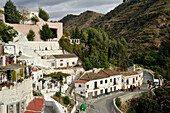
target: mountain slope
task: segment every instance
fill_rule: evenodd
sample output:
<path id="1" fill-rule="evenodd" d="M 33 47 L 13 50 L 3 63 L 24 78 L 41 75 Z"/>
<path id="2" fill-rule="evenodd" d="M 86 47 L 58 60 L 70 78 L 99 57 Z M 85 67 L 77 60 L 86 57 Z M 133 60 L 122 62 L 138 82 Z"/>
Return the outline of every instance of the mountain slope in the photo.
<path id="1" fill-rule="evenodd" d="M 92 25 L 92 27 L 96 27 L 94 28 L 100 27 L 109 33 L 112 38 L 117 38 L 124 37 L 129 43 L 129 45 L 132 50 L 136 49 L 142 51 L 157 49 L 160 47 L 161 42 L 170 36 L 170 4 L 169 0 L 141 0 L 139 3 L 139 0 L 130 0 L 127 2 L 123 3 L 113 10 L 101 18 L 99 19 L 98 23 Z"/>
<path id="2" fill-rule="evenodd" d="M 101 14 L 91 11 L 87 11 L 85 12 L 84 12 L 77 16 L 75 15 L 68 15 L 59 21 L 59 22 L 63 22 L 64 26 L 65 29 L 69 31 L 73 30 L 71 29 L 77 26 L 81 29 L 83 30 L 89 27 L 94 20 L 98 19 L 98 18 L 103 16 L 103 14 Z"/>
<path id="3" fill-rule="evenodd" d="M 89 27 L 93 27 L 96 28 L 100 27 L 104 30 L 109 34 L 111 38 L 117 38 L 124 37 L 127 41 L 129 44 L 129 51 L 141 51 L 141 52 L 153 50 L 158 50 L 160 47 L 161 43 L 163 40 L 167 40 L 170 36 L 170 4 L 169 0 L 130 0 L 121 4 L 113 10 L 110 11 L 110 12 L 103 16 L 95 16 L 93 15 L 90 19 L 89 17 L 91 16 L 86 16 L 87 12 L 83 13 L 76 17 L 71 19 L 65 23 L 64 24 L 65 29 L 71 31 L 72 28 L 77 25 L 79 29 L 83 29 L 83 30 Z"/>

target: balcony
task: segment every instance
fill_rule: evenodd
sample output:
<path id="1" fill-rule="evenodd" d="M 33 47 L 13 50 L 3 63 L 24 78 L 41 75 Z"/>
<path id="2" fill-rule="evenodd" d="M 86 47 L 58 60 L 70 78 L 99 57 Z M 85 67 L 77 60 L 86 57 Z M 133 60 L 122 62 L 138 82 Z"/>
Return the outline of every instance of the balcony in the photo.
<path id="1" fill-rule="evenodd" d="M 113 83 L 113 85 L 118 85 L 118 83 Z"/>

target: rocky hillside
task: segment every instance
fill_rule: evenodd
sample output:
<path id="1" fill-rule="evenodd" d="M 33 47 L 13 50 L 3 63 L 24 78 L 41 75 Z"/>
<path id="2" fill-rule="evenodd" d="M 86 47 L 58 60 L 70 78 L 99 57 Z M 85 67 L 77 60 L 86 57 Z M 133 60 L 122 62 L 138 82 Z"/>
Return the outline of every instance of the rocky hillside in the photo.
<path id="1" fill-rule="evenodd" d="M 61 21 L 64 25 L 64 28 L 69 31 L 73 30 L 71 29 L 77 26 L 80 27 L 78 28 L 83 30 L 89 27 L 93 21 L 94 21 L 103 16 L 105 15 L 101 14 L 91 11 L 87 11 L 85 12 L 84 12 L 79 15 L 68 15 L 59 21 L 60 23 Z"/>
<path id="2" fill-rule="evenodd" d="M 145 52 L 144 51 L 154 50 L 158 50 L 163 40 L 167 40 L 170 36 L 170 1 L 168 0 L 130 0 L 121 4 L 113 10 L 112 10 L 108 13 L 105 16 L 101 15 L 93 16 L 97 14 L 93 12 L 90 13 L 88 12 L 83 13 L 76 17 L 71 19 L 65 23 L 64 24 L 65 29 L 70 31 L 76 24 L 80 29 L 84 29 L 89 27 L 93 27 L 95 28 L 100 27 L 104 30 L 110 34 L 111 38 L 117 38 L 124 37 L 127 41 L 129 44 L 129 50 Z"/>

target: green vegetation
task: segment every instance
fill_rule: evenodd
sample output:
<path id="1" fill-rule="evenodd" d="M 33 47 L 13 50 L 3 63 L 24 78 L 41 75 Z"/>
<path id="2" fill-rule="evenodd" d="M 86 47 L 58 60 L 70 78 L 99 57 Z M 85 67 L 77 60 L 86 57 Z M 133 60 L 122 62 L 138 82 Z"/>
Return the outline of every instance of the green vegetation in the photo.
<path id="1" fill-rule="evenodd" d="M 20 76 L 23 77 L 24 75 L 24 69 L 20 69 Z"/>
<path id="2" fill-rule="evenodd" d="M 5 21 L 8 23 L 19 23 L 19 13 L 16 8 L 16 7 L 11 0 L 10 0 L 8 1 L 7 1 L 4 8 L 5 14 Z"/>
<path id="3" fill-rule="evenodd" d="M 128 109 L 129 110 L 125 113 L 136 113 L 136 110 L 133 108 L 132 108 Z"/>
<path id="4" fill-rule="evenodd" d="M 25 75 L 24 79 L 28 79 L 30 77 L 26 76 Z"/>
<path id="5" fill-rule="evenodd" d="M 35 34 L 33 30 L 32 29 L 28 31 L 30 32 L 27 34 L 27 37 L 28 41 L 34 41 Z"/>
<path id="6" fill-rule="evenodd" d="M 66 105 L 72 104 L 71 103 L 70 98 L 67 96 L 66 95 L 63 99 L 63 103 Z"/>
<path id="7" fill-rule="evenodd" d="M 169 45 L 164 45 L 164 47 L 163 46 L 162 44 L 162 48 L 165 48 L 167 48 L 163 50 L 165 51 L 160 50 L 162 51 L 156 52 L 152 51 L 143 53 L 138 53 L 138 52 L 134 54 L 132 54 L 130 58 L 133 59 L 134 63 L 137 64 L 141 64 L 141 66 L 145 66 L 143 67 L 148 68 L 156 72 L 155 75 L 156 73 L 155 77 L 157 78 L 160 78 L 159 74 L 163 76 L 165 78 L 169 80 L 170 80 L 170 63 L 169 65 L 170 60 L 169 53 L 168 53 L 170 50 L 169 46 L 168 48 L 167 46 Z M 169 42 L 164 42 L 167 43 Z"/>
<path id="8" fill-rule="evenodd" d="M 162 111 L 161 107 L 160 106 L 157 102 L 157 101 L 154 100 L 150 98 L 146 98 L 142 97 L 139 99 L 138 106 L 134 109 L 138 112 L 136 113 L 140 112 L 138 113 L 161 113 Z"/>
<path id="9" fill-rule="evenodd" d="M 56 97 L 61 98 L 61 92 L 56 92 L 55 95 Z"/>
<path id="10" fill-rule="evenodd" d="M 31 19 L 34 23 L 35 25 L 38 21 L 39 23 L 39 20 L 37 16 L 32 17 Z"/>
<path id="11" fill-rule="evenodd" d="M 51 73 L 47 75 L 43 75 L 45 76 L 49 76 L 58 80 L 58 82 L 59 80 L 61 84 L 63 81 L 64 76 L 66 78 L 69 74 L 64 73 L 60 72 L 57 73 L 53 72 L 55 73 Z"/>
<path id="12" fill-rule="evenodd" d="M 20 78 L 18 81 L 18 82 L 22 83 L 23 80 L 25 80 Z"/>
<path id="13" fill-rule="evenodd" d="M 8 41 L 12 41 L 13 40 L 13 36 L 14 38 L 17 34 L 17 31 L 14 30 L 13 27 L 7 26 L 4 22 L 0 21 L 0 40 L 1 40 L 7 43 Z"/>
<path id="14" fill-rule="evenodd" d="M 46 24 L 42 26 L 42 30 L 40 30 L 41 39 L 45 41 L 48 39 L 53 38 L 54 38 L 53 32 L 51 31 L 48 25 L 49 24 Z"/>
<path id="15" fill-rule="evenodd" d="M 39 17 L 45 21 L 48 21 L 49 17 L 49 14 L 45 11 L 43 9 L 39 8 Z"/>
<path id="16" fill-rule="evenodd" d="M 80 38 L 82 43 L 84 43 L 82 45 L 70 44 L 69 40 L 63 38 L 59 41 L 61 48 L 71 53 L 75 53 L 83 62 L 83 66 L 86 70 L 94 68 L 108 68 L 110 65 L 111 64 L 118 66 L 119 66 L 123 69 L 121 70 L 125 70 L 128 66 L 133 64 L 133 62 L 129 60 L 129 57 L 127 51 L 127 43 L 125 39 L 123 38 L 115 40 L 116 39 L 112 40 L 110 39 L 106 32 L 99 28 L 98 29 L 90 28 L 88 28 L 84 33 L 83 31 L 79 32 L 78 28 L 76 27 L 73 31 L 71 36 L 74 40 L 74 36 L 76 38 Z M 80 35 L 76 35 L 77 32 Z"/>
<path id="17" fill-rule="evenodd" d="M 12 80 L 15 81 L 17 80 L 17 74 L 15 70 L 13 70 L 11 74 L 12 76 Z"/>
<path id="18" fill-rule="evenodd" d="M 160 87 L 154 90 L 155 96 L 154 94 L 153 98 L 147 97 L 147 93 L 142 93 L 142 96 L 140 98 L 136 99 L 136 103 L 134 107 L 135 108 L 131 108 L 126 112 L 129 113 L 168 113 L 168 112 L 170 109 L 170 103 L 169 101 L 170 97 L 169 92 L 170 94 L 169 83 L 168 81 L 165 81 L 163 85 L 163 86 Z"/>
<path id="19" fill-rule="evenodd" d="M 33 91 L 33 96 L 42 96 L 42 94 L 41 93 L 37 91 Z"/>
<path id="20" fill-rule="evenodd" d="M 165 82 L 165 85 L 162 86 L 154 90 L 154 91 L 156 95 L 154 98 L 154 100 L 156 100 L 159 105 L 160 106 L 161 106 L 164 113 L 167 113 L 167 111 L 170 111 L 170 100 L 169 102 L 170 98 L 170 89 L 168 83 Z"/>
<path id="21" fill-rule="evenodd" d="M 116 98 L 115 101 L 117 107 L 120 107 L 122 102 L 121 102 L 120 98 Z"/>

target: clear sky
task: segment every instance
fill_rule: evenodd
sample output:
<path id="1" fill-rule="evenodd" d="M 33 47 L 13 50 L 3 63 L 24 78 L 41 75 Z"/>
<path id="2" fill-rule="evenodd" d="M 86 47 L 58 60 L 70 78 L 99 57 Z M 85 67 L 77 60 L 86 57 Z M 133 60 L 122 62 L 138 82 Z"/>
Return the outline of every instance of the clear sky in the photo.
<path id="1" fill-rule="evenodd" d="M 77 15 L 87 10 L 91 10 L 100 13 L 105 14 L 116 7 L 117 6 L 122 3 L 123 0 L 12 0 L 17 7 L 18 8 L 23 8 L 35 11 L 38 11 L 39 8 L 42 8 L 48 12 L 50 16 L 50 20 L 59 20 L 68 14 L 75 14 Z M 7 0 L 0 0 L 0 6 L 3 8 Z"/>

